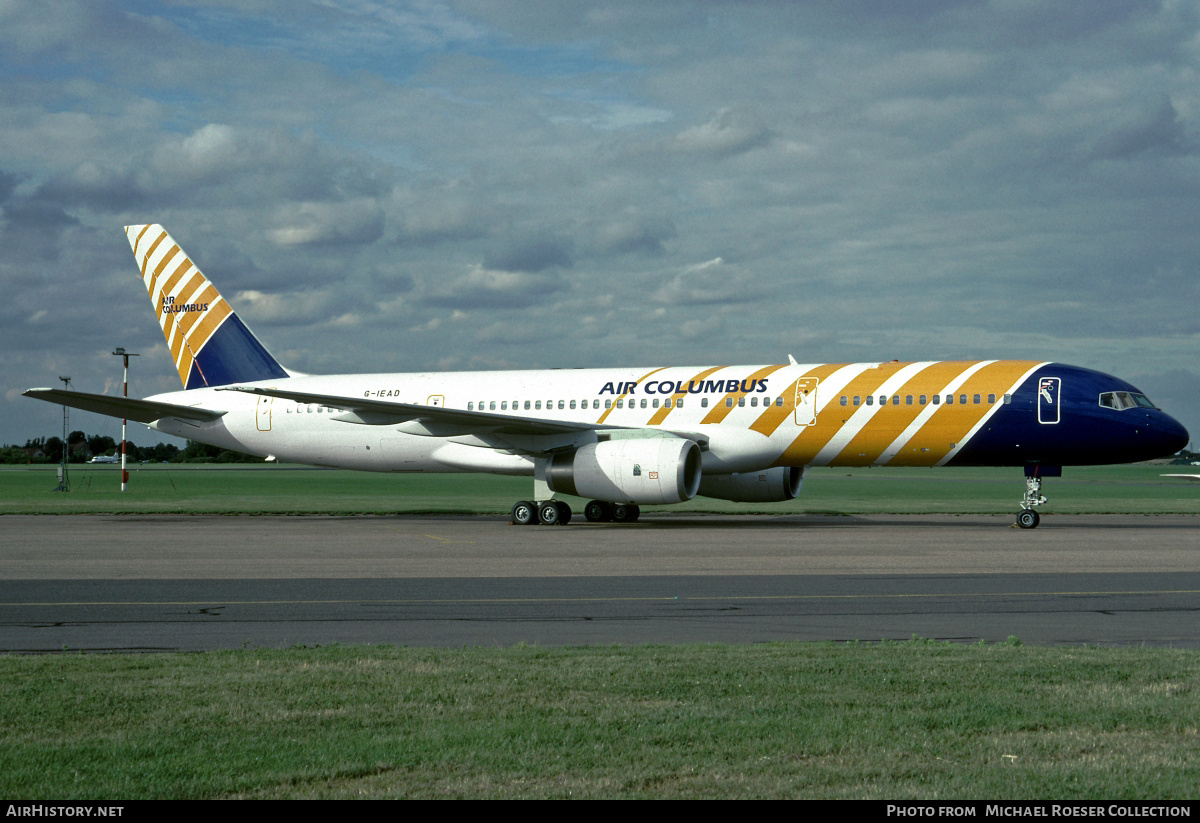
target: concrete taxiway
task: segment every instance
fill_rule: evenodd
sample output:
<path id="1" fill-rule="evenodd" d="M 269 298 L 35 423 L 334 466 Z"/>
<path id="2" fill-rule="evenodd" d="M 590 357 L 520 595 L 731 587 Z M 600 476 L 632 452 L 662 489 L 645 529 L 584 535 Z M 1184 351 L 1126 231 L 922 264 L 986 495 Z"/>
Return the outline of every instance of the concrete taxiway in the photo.
<path id="1" fill-rule="evenodd" d="M 1200 646 L 1199 518 L 1190 516 L 1047 516 L 1034 532 L 1010 528 L 1011 516 L 705 516 L 662 514 L 633 525 L 571 523 L 568 527 L 513 527 L 489 517 L 281 517 L 97 516 L 0 518 L 0 649 L 15 651 L 200 649 L 334 643 L 419 645 L 655 643 L 935 638 L 998 641 L 1014 634 L 1024 642 Z"/>

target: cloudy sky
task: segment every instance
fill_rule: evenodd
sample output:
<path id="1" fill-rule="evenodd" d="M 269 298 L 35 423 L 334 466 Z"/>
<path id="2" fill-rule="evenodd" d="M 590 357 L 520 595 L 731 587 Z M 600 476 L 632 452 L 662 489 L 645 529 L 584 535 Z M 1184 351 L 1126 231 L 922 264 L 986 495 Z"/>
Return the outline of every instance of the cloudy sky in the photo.
<path id="1" fill-rule="evenodd" d="M 230 0 L 223 2 L 0 0 L 0 388 L 0 442 L 58 432 L 60 410 L 18 395 L 69 374 L 78 390 L 120 392 L 119 345 L 135 352 L 131 395 L 180 387 L 121 226 L 161 222 L 283 364 L 306 373 L 631 365 L 856 361 L 1017 357 L 1060 360 L 1121 375 L 1200 434 L 1200 12 L 1192 0 L 776 3 L 492 0 Z M 119 434 L 119 423 L 76 411 L 71 428 Z"/>

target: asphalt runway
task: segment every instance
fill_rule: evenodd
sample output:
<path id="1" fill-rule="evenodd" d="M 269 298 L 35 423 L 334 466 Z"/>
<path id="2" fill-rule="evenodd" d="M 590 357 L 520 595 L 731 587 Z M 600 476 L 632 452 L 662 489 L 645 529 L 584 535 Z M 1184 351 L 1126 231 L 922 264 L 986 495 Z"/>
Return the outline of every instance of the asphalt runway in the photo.
<path id="1" fill-rule="evenodd" d="M 907 639 L 911 637 L 996 642 L 1014 635 L 1026 643 L 1200 647 L 1200 518 L 1192 516 L 1045 516 L 1037 531 L 1011 529 L 1012 516 L 710 516 L 654 514 L 633 525 L 573 523 L 566 527 L 513 527 L 494 517 L 382 517 L 12 516 L 0 518 L 0 651 L 149 651 L 362 643 L 431 646 L 538 644 L 545 645 Z"/>

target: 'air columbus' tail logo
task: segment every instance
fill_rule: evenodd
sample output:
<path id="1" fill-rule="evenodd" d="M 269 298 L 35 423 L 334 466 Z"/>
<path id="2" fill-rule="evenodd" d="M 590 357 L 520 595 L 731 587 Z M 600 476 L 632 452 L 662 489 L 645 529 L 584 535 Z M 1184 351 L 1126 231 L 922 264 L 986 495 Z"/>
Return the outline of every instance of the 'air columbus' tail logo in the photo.
<path id="1" fill-rule="evenodd" d="M 164 313 L 169 314 L 187 312 L 199 312 L 207 310 L 209 303 L 175 304 L 175 297 L 171 296 L 164 296 L 162 302 L 162 309 Z"/>

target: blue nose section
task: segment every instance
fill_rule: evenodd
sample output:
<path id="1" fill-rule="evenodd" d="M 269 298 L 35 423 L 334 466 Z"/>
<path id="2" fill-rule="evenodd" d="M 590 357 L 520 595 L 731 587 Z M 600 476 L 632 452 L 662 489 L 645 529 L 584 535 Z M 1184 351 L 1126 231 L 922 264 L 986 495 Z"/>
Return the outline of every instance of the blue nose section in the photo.
<path id="1" fill-rule="evenodd" d="M 1157 432 L 1161 440 L 1163 456 L 1174 454 L 1187 447 L 1190 441 L 1190 436 L 1185 427 L 1168 415 L 1163 414 L 1161 423 Z"/>

